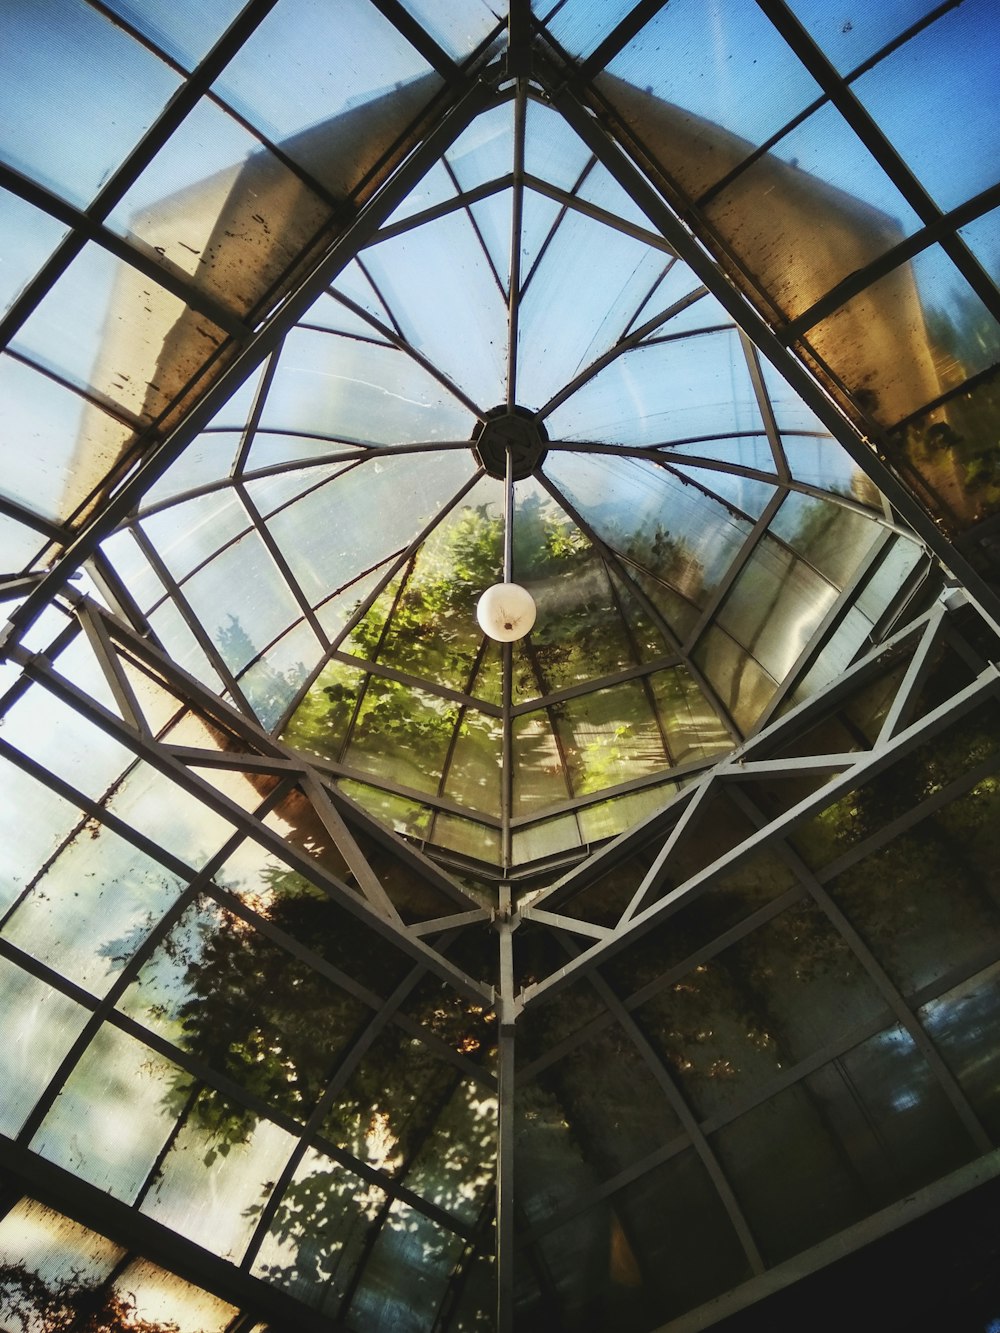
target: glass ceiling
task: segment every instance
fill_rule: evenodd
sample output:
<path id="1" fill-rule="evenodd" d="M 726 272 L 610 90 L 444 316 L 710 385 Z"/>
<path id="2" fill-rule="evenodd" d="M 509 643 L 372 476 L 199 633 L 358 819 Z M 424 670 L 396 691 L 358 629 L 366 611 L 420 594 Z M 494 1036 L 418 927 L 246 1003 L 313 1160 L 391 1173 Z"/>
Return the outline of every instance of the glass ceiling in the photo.
<path id="1" fill-rule="evenodd" d="M 135 1255 L 39 1202 L 18 1204 L 39 1254 L 82 1245 L 119 1314 L 203 1308 L 190 1331 L 262 1327 L 301 1308 L 347 1328 L 488 1328 L 502 1042 L 490 1025 L 571 968 L 582 942 L 615 950 L 646 912 L 835 779 L 831 758 L 895 742 L 995 660 L 1000 235 L 994 145 L 1000 131 L 992 0 L 899 0 L 850 17 L 817 0 L 26 0 L 10 9 L 0 82 L 0 750 L 8 843 L 0 962 L 14 1013 L 46 1013 L 2 1128 L 25 1151 L 284 1293 L 276 1307 L 248 1304 L 210 1265 L 147 1263 L 160 1232 L 143 1230 Z M 537 1192 L 524 1188 L 521 1223 L 532 1276 L 516 1278 L 526 1327 L 584 1328 L 589 1243 L 573 1216 L 609 1225 L 621 1328 L 645 1329 L 781 1261 L 794 1251 L 740 1171 L 742 1138 L 773 1094 L 764 968 L 735 964 L 691 1016 L 651 1013 L 705 946 L 695 904 L 672 945 L 666 915 L 599 973 L 575 1023 L 579 982 L 523 1023 L 522 1160 L 540 1164 Z M 777 1037 L 789 1068 L 829 1051 L 879 1086 L 884 1060 L 926 1061 L 980 1151 L 991 1117 L 927 1038 L 921 1006 L 975 974 L 908 975 L 873 925 L 842 942 L 837 906 L 846 832 L 834 856 L 819 825 L 847 818 L 831 796 L 790 853 L 759 852 L 739 863 L 743 949 L 792 954 L 797 929 L 817 943 L 815 1004 L 828 1003 L 843 946 L 853 950 L 853 1026 Z M 644 1167 L 727 1235 L 717 1279 L 632 1301 L 647 1203 L 616 1194 L 648 1135 L 674 1147 Z M 515 420 L 541 442 L 527 462 L 514 460 L 512 571 L 539 607 L 532 632 L 512 646 L 486 638 L 474 617 L 503 568 L 506 479 L 480 440 L 487 422 Z M 677 1032 L 735 1011 L 743 976 L 760 1070 L 724 1108 L 672 1047 Z M 608 1024 L 635 1050 L 609 1077 L 646 1090 L 627 1145 L 605 1147 L 576 1062 L 619 1058 L 604 1051 Z M 753 811 L 740 795 L 704 796 L 790 717 L 792 749 L 765 741 L 763 763 L 816 754 L 821 776 L 775 777 Z M 897 639 L 958 582 L 987 629 Z M 264 995 L 298 984 L 330 1022 L 330 1060 Z M 295 1212 L 320 1190 L 343 1206 L 310 1261 L 295 1250 Z M 127 1096 L 134 1131 L 120 1152 L 92 1137 L 77 1154 L 75 1118 L 107 1116 Z M 246 993 L 232 944 L 244 940 L 264 1072 L 256 1083 L 237 1017 Z M 211 1211 L 193 1206 L 197 1162 L 230 1162 Z M 854 865 L 905 815 L 875 803 Z M 94 879 L 79 928 L 57 925 L 69 884 Z M 717 866 L 714 953 L 726 953 L 728 882 Z M 949 770 L 956 802 L 977 791 L 985 758 Z M 222 992 L 232 1008 L 214 1036 L 198 1005 Z M 990 863 L 988 837 L 970 812 L 977 866 Z M 435 1313 L 406 1322 L 420 1282 Z M 886 1200 L 934 1173 L 898 1173 Z M 831 1210 L 831 1229 L 882 1200 Z M 494 929 L 520 928 L 514 964 Z"/>

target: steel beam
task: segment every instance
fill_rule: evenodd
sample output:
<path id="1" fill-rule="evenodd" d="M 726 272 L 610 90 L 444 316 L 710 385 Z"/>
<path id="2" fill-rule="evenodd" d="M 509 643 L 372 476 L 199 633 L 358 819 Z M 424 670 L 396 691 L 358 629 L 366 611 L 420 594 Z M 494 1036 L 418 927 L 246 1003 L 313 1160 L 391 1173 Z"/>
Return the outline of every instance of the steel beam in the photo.
<path id="1" fill-rule="evenodd" d="M 734 868 L 766 843 L 781 838 L 800 820 L 835 801 L 850 790 L 882 772 L 913 749 L 931 739 L 985 700 L 996 696 L 1000 687 L 1000 669 L 991 665 L 973 683 L 873 752 L 862 752 L 853 766 L 792 807 L 764 828 L 687 881 L 619 926 L 607 940 L 600 942 L 555 974 L 526 988 L 521 997 L 524 1008 L 536 1004 L 545 996 L 556 992 L 608 959 L 678 910 L 685 901 L 709 888 L 720 872 Z"/>

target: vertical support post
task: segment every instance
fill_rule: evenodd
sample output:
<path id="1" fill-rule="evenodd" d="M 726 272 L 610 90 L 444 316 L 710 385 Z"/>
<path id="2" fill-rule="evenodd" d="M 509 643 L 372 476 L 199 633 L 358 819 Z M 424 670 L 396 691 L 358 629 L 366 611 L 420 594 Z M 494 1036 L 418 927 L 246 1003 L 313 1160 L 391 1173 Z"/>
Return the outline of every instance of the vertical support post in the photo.
<path id="1" fill-rule="evenodd" d="M 513 649 L 511 642 L 501 644 L 502 660 L 502 690 L 501 823 L 502 861 L 505 874 L 509 869 L 512 859 L 512 842 L 511 823 L 513 800 L 512 687 Z M 508 445 L 506 453 L 506 471 L 504 505 L 503 557 L 503 582 L 513 582 L 514 461 L 512 447 Z"/>
<path id="2" fill-rule="evenodd" d="M 513 1271 L 514 1227 L 513 1209 L 514 1189 L 514 1063 L 515 1059 L 514 1026 L 515 1011 L 512 936 L 513 929 L 510 884 L 502 883 L 499 887 L 499 907 L 498 916 L 500 979 L 498 1014 L 499 1035 L 498 1046 L 498 1084 L 496 1225 L 497 1333 L 513 1333 L 514 1276 Z"/>
<path id="3" fill-rule="evenodd" d="M 508 583 L 513 581 L 513 535 L 514 501 L 513 453 L 512 446 L 508 444 L 506 452 L 505 504 L 504 513 L 503 581 Z"/>

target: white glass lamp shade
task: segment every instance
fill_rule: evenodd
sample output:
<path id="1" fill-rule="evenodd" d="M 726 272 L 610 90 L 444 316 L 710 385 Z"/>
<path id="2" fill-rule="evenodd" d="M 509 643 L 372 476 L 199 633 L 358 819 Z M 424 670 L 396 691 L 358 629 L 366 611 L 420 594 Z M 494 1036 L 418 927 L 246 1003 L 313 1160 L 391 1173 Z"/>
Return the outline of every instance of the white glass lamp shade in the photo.
<path id="1" fill-rule="evenodd" d="M 514 583 L 499 583 L 490 587 L 482 594 L 477 607 L 477 618 L 480 626 L 487 636 L 497 641 L 509 642 L 518 640 L 530 631 L 536 619 L 536 606 L 531 594 L 523 587 Z"/>

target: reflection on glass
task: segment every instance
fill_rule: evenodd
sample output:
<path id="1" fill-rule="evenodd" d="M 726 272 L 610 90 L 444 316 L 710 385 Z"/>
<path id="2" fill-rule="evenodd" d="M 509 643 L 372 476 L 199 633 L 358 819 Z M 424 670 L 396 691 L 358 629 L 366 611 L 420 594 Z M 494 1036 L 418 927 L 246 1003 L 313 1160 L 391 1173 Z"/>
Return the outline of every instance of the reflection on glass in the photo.
<path id="1" fill-rule="evenodd" d="M 30 1145 L 41 1155 L 126 1202 L 133 1200 L 147 1177 L 183 1103 L 185 1081 L 179 1070 L 136 1040 L 106 1023 L 99 1029 L 63 1087 Z"/>
<path id="2" fill-rule="evenodd" d="M 294 1140 L 276 1125 L 232 1107 L 227 1118 L 220 1098 L 209 1093 L 185 1104 L 168 1152 L 141 1204 L 142 1211 L 223 1258 L 239 1262 L 251 1236 L 258 1213 L 289 1156 Z"/>
<path id="3" fill-rule="evenodd" d="M 97 995 L 103 993 L 184 886 L 181 881 L 110 830 L 91 821 L 67 841 L 4 926 L 4 937 Z"/>
<path id="4" fill-rule="evenodd" d="M 252 1272 L 326 1314 L 335 1314 L 351 1285 L 358 1264 L 363 1260 L 370 1229 L 385 1207 L 386 1194 L 376 1185 L 352 1175 L 340 1164 L 309 1147 L 287 1187 L 255 1259 Z"/>
<path id="5" fill-rule="evenodd" d="M 86 1022 L 88 1012 L 4 958 L 0 962 L 0 1000 L 5 1016 L 5 1038 L 0 1050 L 0 1070 L 3 1092 L 0 1102 L 0 1125 L 5 1134 L 15 1137 Z"/>

